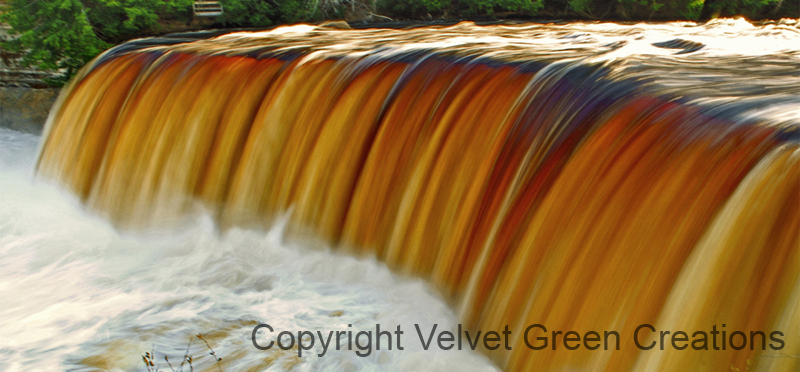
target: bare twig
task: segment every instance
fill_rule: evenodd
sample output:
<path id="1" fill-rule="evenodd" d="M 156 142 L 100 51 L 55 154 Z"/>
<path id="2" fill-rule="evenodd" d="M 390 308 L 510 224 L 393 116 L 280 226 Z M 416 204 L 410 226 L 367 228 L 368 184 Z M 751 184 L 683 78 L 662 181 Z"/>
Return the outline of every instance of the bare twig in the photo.
<path id="1" fill-rule="evenodd" d="M 392 18 L 378 14 L 373 13 L 371 12 L 366 13 L 371 17 L 375 17 L 391 21 L 395 21 Z"/>
<path id="2" fill-rule="evenodd" d="M 183 370 L 184 363 L 188 361 L 191 369 L 191 358 L 189 355 L 189 350 L 194 339 L 190 337 L 190 340 L 187 346 L 186 351 L 183 357 L 183 359 L 180 365 L 180 371 L 182 372 Z"/>
<path id="3" fill-rule="evenodd" d="M 154 352 L 151 354 L 150 352 L 146 352 L 145 355 L 142 355 L 142 358 L 146 366 L 148 372 L 158 372 L 158 368 L 157 367 L 153 361 L 154 357 Z"/>
<path id="4" fill-rule="evenodd" d="M 189 366 L 189 371 L 194 372 L 193 359 L 190 353 L 191 347 L 193 343 L 194 337 L 191 337 L 188 343 L 182 360 L 177 371 L 170 361 L 168 356 L 164 354 L 164 360 L 172 372 L 183 372 L 185 364 Z M 155 346 L 153 346 L 152 352 L 146 352 L 142 357 L 148 372 L 159 372 L 159 368 L 156 362 Z M 210 355 L 214 357 L 219 372 L 223 372 L 221 365 L 222 358 L 218 357 L 215 351 L 207 340 L 203 338 L 202 333 L 195 336 L 203 341 L 210 351 Z"/>
<path id="5" fill-rule="evenodd" d="M 215 358 L 219 371 L 222 372 L 221 368 L 220 363 L 222 359 L 218 357 L 213 349 L 208 342 L 208 341 L 203 338 L 201 334 L 198 334 L 197 337 L 203 341 L 207 346 L 210 351 L 210 355 L 211 355 Z"/>
<path id="6" fill-rule="evenodd" d="M 175 370 L 171 364 L 168 359 L 168 356 L 165 355 L 165 360 L 172 371 L 175 372 Z"/>

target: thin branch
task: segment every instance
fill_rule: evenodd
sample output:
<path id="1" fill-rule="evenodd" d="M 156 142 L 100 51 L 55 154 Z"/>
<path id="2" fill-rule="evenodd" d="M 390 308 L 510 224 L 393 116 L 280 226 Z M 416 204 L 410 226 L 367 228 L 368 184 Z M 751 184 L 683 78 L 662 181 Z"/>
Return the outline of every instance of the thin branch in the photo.
<path id="1" fill-rule="evenodd" d="M 218 357 L 213 349 L 208 342 L 208 341 L 203 338 L 201 334 L 198 334 L 197 337 L 203 341 L 211 352 L 210 355 L 211 355 L 215 358 L 217 365 L 219 371 L 222 372 L 221 368 L 220 363 L 222 359 Z"/>
<path id="2" fill-rule="evenodd" d="M 373 12 L 368 12 L 368 15 L 371 17 L 375 17 L 388 20 L 390 21 L 394 21 L 392 18 L 378 14 L 372 13 Z"/>
<path id="3" fill-rule="evenodd" d="M 165 355 L 165 360 L 172 371 L 175 372 L 175 370 L 171 364 L 168 359 L 168 357 L 169 356 Z"/>
<path id="4" fill-rule="evenodd" d="M 190 367 L 191 369 L 191 358 L 189 355 L 189 350 L 194 339 L 190 337 L 190 340 L 188 344 L 182 361 L 180 365 L 180 372 L 182 372 L 184 364 L 187 360 L 188 359 Z"/>

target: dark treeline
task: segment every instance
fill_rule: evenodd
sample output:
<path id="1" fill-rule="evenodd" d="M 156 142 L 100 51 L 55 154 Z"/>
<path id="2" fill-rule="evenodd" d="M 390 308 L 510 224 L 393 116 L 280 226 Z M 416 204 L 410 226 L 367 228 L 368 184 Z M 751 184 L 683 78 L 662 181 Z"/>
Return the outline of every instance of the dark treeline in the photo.
<path id="1" fill-rule="evenodd" d="M 280 24 L 340 19 L 375 22 L 386 21 L 480 20 L 509 19 L 530 20 L 539 19 L 653 20 L 705 20 L 717 17 L 742 16 L 752 20 L 800 17 L 800 1 L 794 0 L 316 0 L 220 0 L 225 10 L 222 16 L 200 22 L 193 17 L 191 0 L 0 0 L 0 21 L 9 24 L 18 36 L 0 44 L 4 51 L 23 55 L 23 62 L 47 70 L 63 71 L 63 78 L 53 83 L 61 84 L 87 62 L 110 46 L 135 38 L 185 30 L 215 27 L 269 27 Z"/>
<path id="2" fill-rule="evenodd" d="M 575 19 L 640 20 L 706 20 L 717 17 L 742 16 L 752 20 L 756 19 L 790 17 L 796 18 L 800 12 L 798 6 L 782 0 L 696 0 L 380 0 L 375 4 L 379 11 L 399 17 L 417 18 L 453 17 L 458 18 L 491 17 L 495 16 L 510 17 L 560 18 Z"/>

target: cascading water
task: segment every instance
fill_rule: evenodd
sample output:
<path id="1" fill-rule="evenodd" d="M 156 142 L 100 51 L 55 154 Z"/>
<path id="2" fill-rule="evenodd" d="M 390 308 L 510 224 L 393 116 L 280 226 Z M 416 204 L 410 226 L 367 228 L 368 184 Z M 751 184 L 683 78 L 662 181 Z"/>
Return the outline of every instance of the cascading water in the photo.
<path id="1" fill-rule="evenodd" d="M 63 91 L 48 121 L 37 165 L 38 173 L 66 185 L 89 209 L 127 230 L 166 229 L 189 216 L 210 214 L 223 233 L 223 239 L 205 231 L 189 245 L 207 245 L 198 254 L 156 249 L 176 242 L 167 237 L 140 248 L 122 238 L 123 253 L 101 251 L 110 265 L 130 250 L 134 260 L 175 260 L 181 280 L 151 281 L 152 269 L 137 263 L 138 274 L 120 274 L 130 296 L 162 296 L 161 310 L 144 311 L 121 332 L 111 320 L 106 326 L 114 335 L 88 347 L 103 349 L 75 363 L 89 367 L 113 368 L 119 334 L 152 332 L 162 335 L 183 327 L 180 316 L 164 316 L 174 306 L 198 314 L 227 302 L 237 314 L 213 312 L 197 328 L 217 329 L 230 354 L 230 368 L 322 368 L 322 361 L 259 351 L 247 343 L 246 328 L 277 317 L 268 310 L 252 311 L 263 300 L 248 293 L 286 291 L 286 272 L 257 276 L 236 265 L 268 261 L 274 251 L 240 228 L 285 229 L 292 245 L 324 244 L 354 254 L 372 255 L 398 272 L 428 279 L 457 312 L 457 318 L 470 331 L 510 331 L 508 348 L 480 351 L 503 370 L 624 371 L 726 370 L 751 364 L 758 371 L 797 370 L 800 347 L 800 86 L 800 32 L 793 21 L 757 27 L 743 21 L 723 20 L 706 25 L 682 24 L 620 26 L 605 24 L 534 25 L 480 27 L 467 23 L 445 28 L 337 31 L 309 26 L 293 26 L 260 33 L 236 33 L 203 40 L 153 39 L 121 45 L 95 60 Z M 643 323 L 659 331 L 710 332 L 714 326 L 747 333 L 748 348 L 716 350 L 641 350 L 629 339 Z M 553 330 L 620 333 L 619 349 L 571 350 L 552 337 Z M 280 260 L 306 274 L 319 270 L 345 275 L 310 252 L 306 258 L 281 251 Z M 388 356 L 374 356 L 375 366 L 358 365 L 362 359 L 327 359 L 336 368 L 417 368 L 407 359 L 386 364 Z M 782 350 L 753 348 L 749 331 L 784 332 Z M 441 369 L 481 368 L 479 357 L 466 353 Z M 533 351 L 526 343 L 541 337 L 552 339 L 549 348 Z M 350 300 L 357 315 L 372 288 Z M 306 329 L 333 329 L 331 323 L 311 322 Z M 658 332 L 646 332 L 640 342 L 660 341 Z M 524 331 L 537 322 L 550 330 L 534 329 L 526 340 Z M 204 287 L 226 282 L 222 295 Z M 442 309 L 442 323 L 452 327 L 455 320 Z M 342 256 L 332 266 L 357 265 Z M 178 355 L 182 345 L 158 345 Z M 46 263 L 57 272 L 70 265 Z M 203 265 L 179 264 L 176 257 Z M 308 296 L 295 303 L 308 308 Z M 431 298 L 424 306 L 442 307 Z"/>

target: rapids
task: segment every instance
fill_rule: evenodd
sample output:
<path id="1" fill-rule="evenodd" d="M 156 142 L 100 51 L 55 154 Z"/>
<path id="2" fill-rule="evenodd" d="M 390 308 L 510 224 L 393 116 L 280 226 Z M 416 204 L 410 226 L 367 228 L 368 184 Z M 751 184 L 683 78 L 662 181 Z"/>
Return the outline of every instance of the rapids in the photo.
<path id="1" fill-rule="evenodd" d="M 232 230 L 220 235 L 208 216 L 200 216 L 171 231 L 140 233 L 119 233 L 108 222 L 86 213 L 74 197 L 47 183 L 33 183 L 33 166 L 40 137 L 0 128 L 0 293 L 0 371 L 90 371 L 101 370 L 145 371 L 141 356 L 155 349 L 160 370 L 169 370 L 162 356 L 180 362 L 191 336 L 202 333 L 222 359 L 225 372 L 259 367 L 263 370 L 282 370 L 287 366 L 296 366 L 301 370 L 335 371 L 344 370 L 449 371 L 455 368 L 466 371 L 496 371 L 496 367 L 478 353 L 426 351 L 410 341 L 404 351 L 376 352 L 364 359 L 349 350 L 329 351 L 323 359 L 314 356 L 297 359 L 295 351 L 256 351 L 251 342 L 251 333 L 257 322 L 270 322 L 288 330 L 303 329 L 346 330 L 349 323 L 357 329 L 374 329 L 376 324 L 413 330 L 415 323 L 451 328 L 458 322 L 453 312 L 429 286 L 420 280 L 399 278 L 373 259 L 358 259 L 318 247 L 306 247 L 284 242 L 281 224 L 267 231 Z M 216 370 L 205 345 L 195 338 L 190 351 L 196 370 Z"/>

